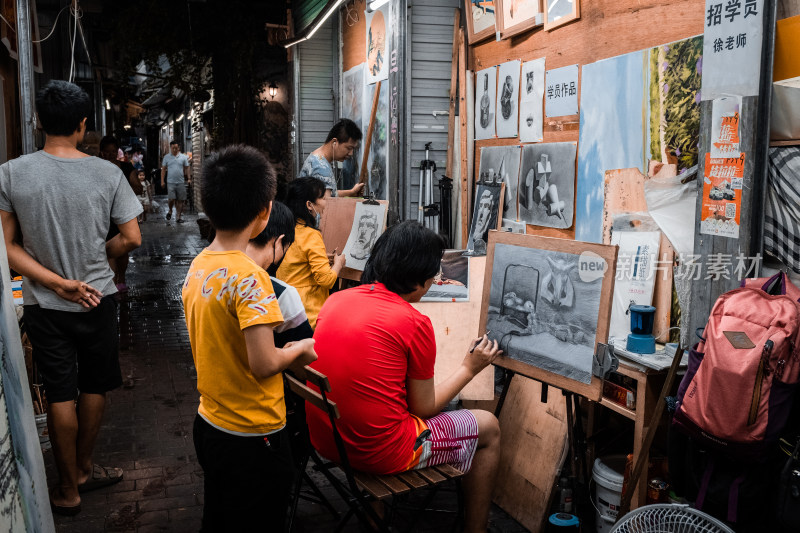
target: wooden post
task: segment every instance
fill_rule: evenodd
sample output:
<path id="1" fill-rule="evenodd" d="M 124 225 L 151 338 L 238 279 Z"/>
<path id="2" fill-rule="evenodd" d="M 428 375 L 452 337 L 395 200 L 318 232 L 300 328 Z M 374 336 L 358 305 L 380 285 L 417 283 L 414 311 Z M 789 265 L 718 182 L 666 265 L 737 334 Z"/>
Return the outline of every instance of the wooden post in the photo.
<path id="1" fill-rule="evenodd" d="M 703 201 L 703 179 L 705 172 L 705 154 L 710 151 L 712 131 L 712 100 L 701 101 L 700 144 L 697 179 L 699 187 L 695 228 L 694 254 L 701 266 L 699 278 L 695 277 L 692 282 L 691 299 L 689 310 L 689 346 L 696 342 L 695 331 L 705 327 L 712 307 L 720 295 L 740 286 L 736 270 L 740 255 L 746 259 L 745 272 L 750 265 L 747 259 L 763 253 L 763 206 L 769 144 L 769 126 L 773 65 L 776 4 L 775 0 L 766 0 L 764 4 L 762 52 L 759 95 L 742 97 L 739 128 L 740 150 L 745 156 L 739 235 L 738 239 L 700 233 Z M 730 261 L 728 277 L 714 275 L 707 267 L 718 260 Z M 760 276 L 760 264 L 747 277 Z"/>
<path id="2" fill-rule="evenodd" d="M 460 219 L 462 240 L 460 246 L 465 249 L 467 242 L 468 224 L 470 207 L 471 183 L 468 173 L 469 166 L 468 153 L 468 140 L 467 101 L 466 61 L 464 28 L 459 30 L 459 54 L 458 58 L 459 78 L 459 113 L 461 133 L 460 138 L 460 155 L 461 159 L 460 170 L 460 181 L 461 221 Z"/>
<path id="3" fill-rule="evenodd" d="M 453 157 L 455 152 L 454 147 L 455 114 L 458 83 L 460 75 L 458 60 L 460 47 L 459 41 L 460 19 L 460 8 L 454 8 L 453 39 L 451 61 L 451 78 L 449 98 L 448 142 L 445 176 L 452 178 Z"/>
<path id="4" fill-rule="evenodd" d="M 364 150 L 360 172 L 359 183 L 365 183 L 367 178 L 367 165 L 372 136 L 381 88 L 381 81 L 377 81 L 375 85 L 375 89 L 370 119 L 366 137 L 364 141 Z"/>

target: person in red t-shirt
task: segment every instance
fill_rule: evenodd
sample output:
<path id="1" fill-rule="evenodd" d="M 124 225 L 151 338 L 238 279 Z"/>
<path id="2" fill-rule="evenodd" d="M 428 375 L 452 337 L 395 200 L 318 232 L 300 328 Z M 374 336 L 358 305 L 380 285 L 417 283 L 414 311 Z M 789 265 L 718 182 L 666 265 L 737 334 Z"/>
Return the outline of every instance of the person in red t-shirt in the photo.
<path id="1" fill-rule="evenodd" d="M 497 419 L 489 412 L 477 410 L 441 411 L 469 381 L 501 353 L 496 342 L 484 337 L 475 340 L 459 368 L 439 385 L 434 385 L 435 339 L 431 321 L 410 305 L 426 293 L 439 271 L 444 245 L 439 235 L 415 222 L 407 221 L 388 229 L 375 243 L 363 273 L 361 286 L 335 293 L 327 300 L 320 312 L 314 337 L 318 360 L 311 366 L 329 377 L 332 392 L 329 397 L 337 403 L 342 417 L 336 424 L 345 443 L 349 462 L 356 469 L 382 475 L 447 463 L 469 472 L 464 479 L 466 503 L 466 531 L 485 531 L 499 456 L 500 427 Z M 324 457 L 339 460 L 328 417 L 319 410 L 311 409 L 306 413 L 312 444 Z"/>

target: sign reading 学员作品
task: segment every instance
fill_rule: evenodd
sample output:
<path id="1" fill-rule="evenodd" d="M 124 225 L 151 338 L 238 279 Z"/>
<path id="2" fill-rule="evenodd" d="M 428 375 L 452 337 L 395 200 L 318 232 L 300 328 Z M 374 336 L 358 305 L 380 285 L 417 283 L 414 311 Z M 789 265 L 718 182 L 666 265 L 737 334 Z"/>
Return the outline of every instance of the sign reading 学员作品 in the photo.
<path id="1" fill-rule="evenodd" d="M 762 39 L 762 19 L 764 7 L 764 0 L 705 0 L 705 22 L 702 67 L 702 85 L 701 96 L 702 100 L 710 100 L 726 95 L 756 96 L 759 91 Z"/>
<path id="2" fill-rule="evenodd" d="M 548 117 L 554 117 L 570 115 L 574 115 L 578 113 L 578 65 L 572 65 L 546 71 L 545 86 L 545 115 Z"/>

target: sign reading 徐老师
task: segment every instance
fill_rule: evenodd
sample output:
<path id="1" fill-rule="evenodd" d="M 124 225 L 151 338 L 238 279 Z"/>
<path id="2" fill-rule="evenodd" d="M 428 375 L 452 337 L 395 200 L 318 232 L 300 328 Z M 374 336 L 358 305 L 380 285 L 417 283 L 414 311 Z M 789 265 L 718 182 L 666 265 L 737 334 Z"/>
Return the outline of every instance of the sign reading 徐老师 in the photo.
<path id="1" fill-rule="evenodd" d="M 711 100 L 725 95 L 758 96 L 759 88 L 762 41 L 762 19 L 764 7 L 764 0 L 706 0 L 703 57 L 702 87 L 701 96 L 702 100 Z"/>

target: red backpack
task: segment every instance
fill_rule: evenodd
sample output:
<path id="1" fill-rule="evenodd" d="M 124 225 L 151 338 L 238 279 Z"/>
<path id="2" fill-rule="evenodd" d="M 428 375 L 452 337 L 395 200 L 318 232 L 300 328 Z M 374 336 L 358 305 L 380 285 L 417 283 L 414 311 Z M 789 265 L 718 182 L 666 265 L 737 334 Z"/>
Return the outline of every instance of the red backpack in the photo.
<path id="1" fill-rule="evenodd" d="M 761 459 L 767 446 L 777 441 L 787 422 L 800 375 L 800 291 L 781 272 L 771 278 L 750 279 L 743 282 L 742 287 L 728 292 L 719 297 L 712 310 L 701 341 L 690 351 L 687 371 L 679 387 L 673 425 L 702 445 L 725 452 L 731 458 Z"/>

